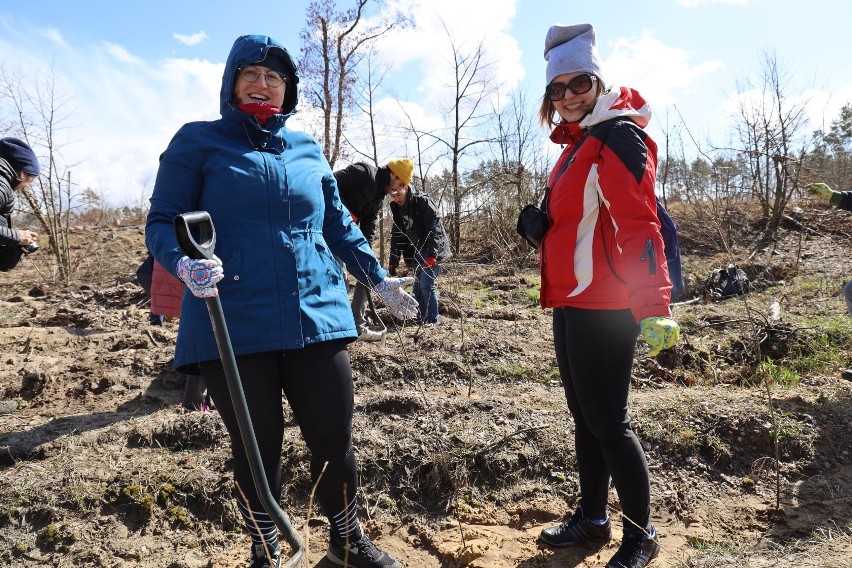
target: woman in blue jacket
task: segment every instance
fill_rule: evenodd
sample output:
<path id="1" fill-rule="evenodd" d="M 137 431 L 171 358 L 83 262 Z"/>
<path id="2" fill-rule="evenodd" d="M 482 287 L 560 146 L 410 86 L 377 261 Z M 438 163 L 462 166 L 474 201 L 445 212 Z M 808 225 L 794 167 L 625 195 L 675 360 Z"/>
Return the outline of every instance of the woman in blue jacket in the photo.
<path id="1" fill-rule="evenodd" d="M 175 367 L 182 372 L 200 371 L 231 437 L 238 505 L 253 540 L 249 567 L 278 567 L 280 560 L 277 529 L 256 494 L 204 298 L 219 294 L 269 486 L 280 499 L 280 458 L 284 427 L 282 391 L 287 398 L 311 454 L 311 472 L 315 482 L 327 462 L 317 489 L 318 500 L 332 525 L 328 557 L 335 564 L 375 568 L 400 566 L 391 556 L 374 546 L 359 527 L 356 504 L 358 482 L 351 430 L 354 401 L 352 375 L 346 345 L 357 337 L 339 257 L 361 282 L 372 287 L 398 317 L 416 316 L 416 301 L 400 289 L 405 279 L 389 278 L 340 200 L 334 176 L 315 139 L 284 126 L 297 104 L 298 73 L 285 47 L 267 36 L 251 35 L 236 39 L 226 62 L 220 96 L 220 120 L 184 124 L 161 157 L 146 227 L 146 245 L 163 267 L 186 283 L 176 344 Z M 176 215 L 191 211 L 208 211 L 217 232 L 215 260 L 191 260 L 179 249 L 172 223 Z"/>

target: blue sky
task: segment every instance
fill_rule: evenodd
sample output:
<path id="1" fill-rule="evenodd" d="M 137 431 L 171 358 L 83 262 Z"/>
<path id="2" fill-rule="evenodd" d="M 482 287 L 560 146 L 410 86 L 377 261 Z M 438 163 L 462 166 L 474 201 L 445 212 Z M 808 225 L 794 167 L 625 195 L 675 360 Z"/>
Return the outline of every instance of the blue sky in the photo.
<path id="1" fill-rule="evenodd" d="M 595 1 L 558 3 L 539 0 L 393 0 L 389 3 L 416 20 L 417 28 L 385 39 L 379 49 L 390 70 L 385 85 L 395 95 L 379 104 L 388 123 L 405 121 L 399 105 L 423 127 L 441 126 L 440 91 L 447 60 L 447 27 L 460 45 L 471 45 L 484 38 L 496 62 L 494 73 L 502 84 L 518 83 L 527 88 L 535 108 L 544 86 L 543 36 L 552 23 L 594 23 L 607 83 L 634 86 L 649 100 L 656 115 L 648 129 L 661 145 L 665 123 L 680 127 L 679 111 L 692 137 L 706 150 L 708 141 L 725 146 L 730 140 L 729 123 L 738 89 L 745 81 L 759 79 L 763 51 L 774 51 L 790 82 L 790 96 L 809 99 L 810 129 L 827 128 L 843 104 L 852 101 L 852 49 L 846 30 L 852 18 L 852 2 L 831 0 L 671 0 Z M 159 154 L 181 123 L 218 117 L 218 94 L 224 60 L 236 36 L 251 33 L 267 34 L 284 43 L 296 57 L 308 0 L 243 4 L 213 0 L 148 0 L 141 2 L 42 0 L 0 0 L 0 62 L 6 69 L 19 68 L 30 74 L 52 66 L 75 111 L 63 134 L 69 143 L 62 152 L 76 182 L 96 190 L 116 204 L 140 204 L 151 194 Z M 385 147 L 389 157 L 414 150 L 403 140 Z M 311 131 L 311 115 L 300 113 L 290 125 Z M 341 7 L 349 7 L 353 0 L 340 0 Z"/>

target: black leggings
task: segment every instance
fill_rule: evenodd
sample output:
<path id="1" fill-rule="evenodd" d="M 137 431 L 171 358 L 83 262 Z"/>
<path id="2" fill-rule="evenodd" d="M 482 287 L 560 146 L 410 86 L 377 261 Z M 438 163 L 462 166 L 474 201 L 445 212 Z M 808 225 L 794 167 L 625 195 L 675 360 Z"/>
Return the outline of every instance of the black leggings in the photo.
<path id="1" fill-rule="evenodd" d="M 575 423 L 575 442 L 580 485 L 580 504 L 586 517 L 600 519 L 606 516 L 610 475 L 620 500 L 623 515 L 642 528 L 648 527 L 650 518 L 650 493 L 648 468 L 644 452 L 631 426 L 627 408 L 632 364 L 638 331 L 638 327 L 629 310 L 592 310 L 564 307 L 553 310 L 553 328 L 556 357 L 569 409 Z M 626 529 L 635 528 L 628 520 L 624 525 Z"/>
<path id="2" fill-rule="evenodd" d="M 353 380 L 345 340 L 338 340 L 319 343 L 297 350 L 256 353 L 237 357 L 237 364 L 269 487 L 276 500 L 281 500 L 281 457 L 284 427 L 282 393 L 286 396 L 311 455 L 311 471 L 313 483 L 318 478 L 324 464 L 329 462 L 317 490 L 317 498 L 327 516 L 335 515 L 354 499 L 357 489 L 356 463 L 352 444 Z M 264 510 L 255 489 L 221 361 L 201 362 L 201 374 L 230 435 L 234 464 L 234 479 L 247 498 L 249 507 L 256 512 Z M 344 501 L 344 483 L 347 497 Z"/>

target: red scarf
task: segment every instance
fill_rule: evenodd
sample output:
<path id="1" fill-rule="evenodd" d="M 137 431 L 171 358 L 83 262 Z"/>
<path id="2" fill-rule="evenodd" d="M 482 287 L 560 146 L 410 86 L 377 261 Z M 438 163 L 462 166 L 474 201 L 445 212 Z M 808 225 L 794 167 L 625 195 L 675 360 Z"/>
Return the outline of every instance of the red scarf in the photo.
<path id="1" fill-rule="evenodd" d="M 269 119 L 276 114 L 281 114 L 281 108 L 262 102 L 258 101 L 256 102 L 242 103 L 237 105 L 240 110 L 249 114 L 255 116 L 261 126 L 265 126 Z"/>

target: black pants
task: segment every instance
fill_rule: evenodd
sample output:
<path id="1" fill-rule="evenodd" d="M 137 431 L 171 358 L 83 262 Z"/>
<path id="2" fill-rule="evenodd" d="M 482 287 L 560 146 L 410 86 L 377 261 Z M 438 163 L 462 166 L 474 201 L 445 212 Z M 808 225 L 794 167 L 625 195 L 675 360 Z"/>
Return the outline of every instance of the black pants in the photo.
<path id="1" fill-rule="evenodd" d="M 350 362 L 345 341 L 339 340 L 320 343 L 297 350 L 266 352 L 237 357 L 237 364 L 269 487 L 276 500 L 280 500 L 281 474 L 281 455 L 284 429 L 282 391 L 291 407 L 311 455 L 311 471 L 313 483 L 318 477 L 326 461 L 328 465 L 317 490 L 317 498 L 326 515 L 335 515 L 354 499 L 357 489 L 356 463 L 352 444 L 353 384 Z M 234 478 L 248 499 L 249 508 L 256 511 L 264 510 L 255 489 L 221 361 L 201 363 L 201 374 L 230 435 L 234 462 Z M 344 484 L 347 497 L 344 501 Z"/>
<path id="2" fill-rule="evenodd" d="M 589 310 L 565 307 L 553 311 L 553 328 L 556 357 L 568 405 L 575 424 L 575 441 L 581 496 L 580 504 L 586 517 L 600 519 L 606 515 L 610 476 L 620 499 L 623 515 L 642 528 L 648 527 L 650 518 L 650 489 L 648 468 L 643 450 L 631 427 L 627 409 L 632 363 L 639 329 L 629 310 Z M 624 525 L 627 530 L 635 527 L 628 521 Z"/>

